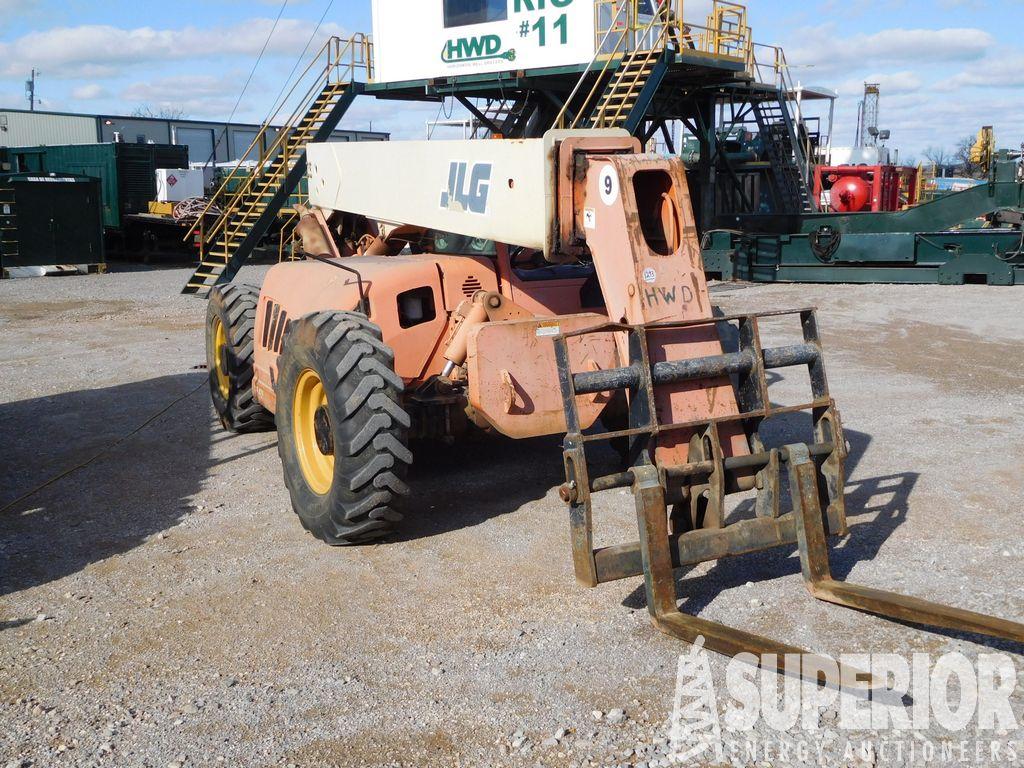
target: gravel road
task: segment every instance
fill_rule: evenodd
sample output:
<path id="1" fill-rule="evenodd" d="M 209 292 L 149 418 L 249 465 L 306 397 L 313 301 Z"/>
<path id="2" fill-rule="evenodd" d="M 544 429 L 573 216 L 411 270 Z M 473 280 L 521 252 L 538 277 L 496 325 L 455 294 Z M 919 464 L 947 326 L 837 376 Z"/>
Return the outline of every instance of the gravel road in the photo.
<path id="1" fill-rule="evenodd" d="M 85 465 L 0 513 L 0 766 L 648 766 L 666 766 L 677 662 L 685 647 L 650 626 L 639 579 L 582 589 L 572 577 L 565 507 L 555 493 L 561 478 L 559 440 L 487 440 L 417 452 L 410 520 L 398 539 L 370 547 L 330 550 L 305 534 L 289 507 L 273 435 L 229 436 L 218 429 L 205 388 L 202 301 L 176 295 L 187 273 L 166 270 L 0 282 L 0 508 L 68 469 Z M 726 312 L 818 305 L 832 388 L 852 446 L 848 498 L 852 532 L 835 550 L 834 568 L 842 578 L 1024 620 L 1021 446 L 1024 442 L 1024 292 L 1019 288 L 911 286 L 724 286 L 714 296 Z M 681 572 L 682 608 L 704 617 L 827 653 L 993 652 L 976 637 L 933 633 L 814 601 L 804 591 L 794 550 L 783 549 Z M 598 522 L 604 543 L 636 539 L 631 495 L 616 491 L 602 503 Z M 830 765 L 912 763 L 843 755 L 848 734 L 827 729 Z M 811 765 L 816 759 L 760 755 L 737 765 Z M 722 683 L 727 663 L 711 655 L 712 678 Z M 260 269 L 247 269 L 241 280 L 259 281 Z M 1012 695 L 1013 710 L 1021 720 L 1022 696 Z M 942 736 L 925 729 L 910 741 Z"/>

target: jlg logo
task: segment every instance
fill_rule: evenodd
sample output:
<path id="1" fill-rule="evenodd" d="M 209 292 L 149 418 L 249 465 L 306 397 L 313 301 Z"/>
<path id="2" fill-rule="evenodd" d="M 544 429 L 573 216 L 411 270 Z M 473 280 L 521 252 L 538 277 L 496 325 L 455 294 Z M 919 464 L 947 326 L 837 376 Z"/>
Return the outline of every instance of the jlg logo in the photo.
<path id="1" fill-rule="evenodd" d="M 487 210 L 492 168 L 491 163 L 479 163 L 471 165 L 465 162 L 453 161 L 450 165 L 447 189 L 441 193 L 440 208 L 455 212 L 466 212 L 483 215 Z"/>

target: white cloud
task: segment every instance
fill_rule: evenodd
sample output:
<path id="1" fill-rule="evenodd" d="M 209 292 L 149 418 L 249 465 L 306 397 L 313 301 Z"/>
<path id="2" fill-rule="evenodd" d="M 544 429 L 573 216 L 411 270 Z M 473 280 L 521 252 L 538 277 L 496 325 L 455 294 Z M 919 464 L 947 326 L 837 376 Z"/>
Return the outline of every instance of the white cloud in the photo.
<path id="1" fill-rule="evenodd" d="M 881 84 L 881 127 L 892 130 L 891 146 L 900 148 L 903 156 L 917 156 L 929 145 L 952 147 L 958 140 L 975 133 L 981 125 L 995 124 L 999 146 L 1016 146 L 1024 136 L 1021 118 L 1024 107 L 1011 97 L 1011 89 L 1024 87 L 1024 58 L 1018 49 L 1001 48 L 993 34 L 983 29 L 884 29 L 870 33 L 856 33 L 841 25 L 831 23 L 811 28 L 786 30 L 781 42 L 792 65 L 813 65 L 809 70 L 795 69 L 794 77 L 838 90 L 840 98 L 836 106 L 835 146 L 851 143 L 855 131 L 858 105 L 866 81 Z M 940 10 L 932 14 L 941 22 Z"/>
<path id="2" fill-rule="evenodd" d="M 239 89 L 239 80 L 231 77 L 218 77 L 210 75 L 179 75 L 130 84 L 122 90 L 121 97 L 128 100 L 144 100 L 171 101 L 185 96 L 208 97 L 218 97 L 237 93 Z"/>
<path id="3" fill-rule="evenodd" d="M 812 65 L 822 72 L 848 72 L 851 67 L 916 64 L 958 61 L 975 61 L 985 56 L 995 44 L 994 38 L 986 31 L 972 28 L 931 30 L 925 29 L 889 29 L 870 34 L 844 35 L 831 24 L 798 31 L 799 42 L 786 48 L 787 58 L 791 64 Z"/>
<path id="4" fill-rule="evenodd" d="M 32 9 L 38 4 L 36 0 L 0 0 L 0 13 L 10 16 L 16 14 L 24 13 Z"/>
<path id="5" fill-rule="evenodd" d="M 917 93 L 925 83 L 916 72 L 907 70 L 898 72 L 866 74 L 862 77 L 850 78 L 839 83 L 834 88 L 839 94 L 840 98 L 854 98 L 858 99 L 862 96 L 865 83 L 877 83 L 887 98 L 892 96 Z"/>
<path id="6" fill-rule="evenodd" d="M 163 30 L 146 27 L 127 29 L 104 25 L 87 25 L 57 28 L 27 34 L 9 43 L 0 43 L 0 75 L 16 76 L 32 65 L 40 69 L 51 77 L 78 78 L 110 78 L 124 74 L 126 68 L 143 64 L 208 58 L 212 56 L 234 56 L 253 57 L 260 51 L 273 25 L 271 19 L 250 19 L 230 27 L 201 29 L 190 27 Z M 305 45 L 314 27 L 310 22 L 282 19 L 267 48 L 268 54 L 294 57 Z M 321 42 L 333 35 L 343 35 L 343 28 L 334 24 L 325 24 L 318 33 Z"/>
<path id="7" fill-rule="evenodd" d="M 72 98 L 79 100 L 93 100 L 107 97 L 109 94 L 105 88 L 95 83 L 91 83 L 77 87 L 72 90 Z"/>
<path id="8" fill-rule="evenodd" d="M 145 105 L 158 112 L 162 110 L 182 111 L 189 117 L 201 118 L 225 119 L 231 112 L 235 104 L 242 80 L 237 76 L 180 75 L 131 83 L 122 89 L 119 94 L 122 103 L 129 107 Z M 246 109 L 242 114 L 236 114 L 236 119 L 255 119 L 254 115 Z M 251 92 L 260 92 L 260 83 L 250 85 Z"/>
<path id="9" fill-rule="evenodd" d="M 978 63 L 967 66 L 962 72 L 943 82 L 936 86 L 943 90 L 950 90 L 962 88 L 1024 88 L 1024 55 L 1012 53 L 1005 55 L 997 55 Z"/>

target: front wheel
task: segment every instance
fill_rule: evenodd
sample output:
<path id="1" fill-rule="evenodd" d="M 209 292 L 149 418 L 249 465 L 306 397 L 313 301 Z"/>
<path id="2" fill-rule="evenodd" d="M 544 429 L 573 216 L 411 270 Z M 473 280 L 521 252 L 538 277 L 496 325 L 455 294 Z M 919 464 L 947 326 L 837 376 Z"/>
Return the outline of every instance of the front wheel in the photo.
<path id="1" fill-rule="evenodd" d="M 399 506 L 409 491 L 404 481 L 413 457 L 407 446 L 410 418 L 402 406 L 403 381 L 394 371 L 394 353 L 383 343 L 380 329 L 358 312 L 326 312 L 303 317 L 287 332 L 276 386 L 279 451 L 293 507 L 305 528 L 316 537 L 332 545 L 359 544 L 386 536 L 402 518 Z"/>
<path id="2" fill-rule="evenodd" d="M 259 299 L 259 288 L 242 284 L 228 284 L 213 288 L 209 299 L 206 326 L 206 342 L 210 389 L 213 405 L 224 428 L 233 432 L 255 432 L 273 429 L 274 417 L 255 399 L 253 388 L 254 331 L 256 310 Z"/>

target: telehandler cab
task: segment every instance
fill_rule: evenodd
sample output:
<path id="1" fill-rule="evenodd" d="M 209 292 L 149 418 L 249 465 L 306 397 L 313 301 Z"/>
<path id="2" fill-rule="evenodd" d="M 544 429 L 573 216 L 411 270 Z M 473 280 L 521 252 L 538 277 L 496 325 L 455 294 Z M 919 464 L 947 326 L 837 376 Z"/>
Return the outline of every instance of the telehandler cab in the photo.
<path id="1" fill-rule="evenodd" d="M 296 512 L 308 531 L 330 544 L 356 544 L 384 537 L 401 519 L 414 438 L 456 439 L 473 426 L 515 438 L 565 434 L 563 500 L 567 503 L 576 576 L 585 586 L 642 575 L 653 620 L 662 631 L 720 652 L 784 655 L 801 649 L 681 613 L 676 606 L 674 568 L 784 545 L 798 544 L 806 587 L 819 599 L 901 620 L 1024 642 L 1024 625 L 832 579 L 826 537 L 845 535 L 844 472 L 846 446 L 839 414 L 829 392 L 814 309 L 719 317 L 708 293 L 682 161 L 645 153 L 625 131 L 552 131 L 542 140 L 310 145 L 310 203 L 300 227 L 306 259 L 271 267 L 262 288 L 225 284 L 214 290 L 209 303 L 207 343 L 213 401 L 226 428 L 241 431 L 277 427 L 285 480 Z M 638 542 L 594 549 L 591 496 L 615 488 L 632 488 L 639 525 Z M 769 395 L 770 372 L 785 368 L 805 370 L 811 392 L 797 405 L 776 406 Z M 764 425 L 799 412 L 808 416 L 804 441 L 771 446 Z M 620 472 L 593 477 L 587 448 L 612 440 L 625 458 Z M 724 499 L 738 493 L 755 493 L 754 516 L 735 520 Z M 768 347 L 762 335 L 788 318 L 799 342 Z M 719 334 L 727 327 L 733 340 L 726 352 Z"/>

